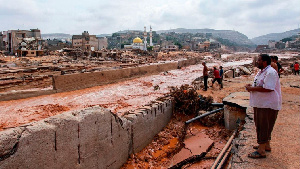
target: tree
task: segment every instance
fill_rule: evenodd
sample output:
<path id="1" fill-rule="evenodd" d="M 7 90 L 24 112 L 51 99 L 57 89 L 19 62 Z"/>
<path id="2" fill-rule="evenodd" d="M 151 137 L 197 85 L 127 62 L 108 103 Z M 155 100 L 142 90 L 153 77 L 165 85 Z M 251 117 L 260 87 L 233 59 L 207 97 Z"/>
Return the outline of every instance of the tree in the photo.
<path id="1" fill-rule="evenodd" d="M 114 33 L 113 32 L 112 37 L 117 37 L 121 35 L 118 33 Z"/>
<path id="2" fill-rule="evenodd" d="M 294 40 L 290 37 L 289 38 L 285 38 L 281 40 L 281 41 L 285 43 L 285 42 Z"/>
<path id="3" fill-rule="evenodd" d="M 182 44 L 178 42 L 174 42 L 176 43 L 173 45 L 177 45 L 179 49 L 182 49 Z"/>
<path id="4" fill-rule="evenodd" d="M 148 51 L 152 51 L 153 50 L 153 46 L 148 46 L 147 49 Z"/>

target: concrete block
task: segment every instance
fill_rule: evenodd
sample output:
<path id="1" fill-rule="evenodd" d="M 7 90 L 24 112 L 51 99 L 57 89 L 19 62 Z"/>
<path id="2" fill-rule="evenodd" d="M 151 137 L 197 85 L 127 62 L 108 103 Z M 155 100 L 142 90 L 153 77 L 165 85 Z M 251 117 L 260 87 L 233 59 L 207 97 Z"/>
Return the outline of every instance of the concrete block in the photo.
<path id="1" fill-rule="evenodd" d="M 152 141 L 155 135 L 159 133 L 167 124 L 170 120 L 173 112 L 173 107 L 170 100 L 167 100 L 163 102 L 157 102 L 146 108 L 142 108 L 132 113 L 134 113 L 136 117 L 135 118 L 132 122 L 132 136 L 133 148 L 133 152 L 136 153 L 140 151 Z"/>
<path id="2" fill-rule="evenodd" d="M 245 120 L 246 112 L 244 112 L 233 110 L 232 109 L 230 106 L 226 105 L 224 107 L 224 116 L 225 124 L 225 128 L 231 130 L 235 129 L 237 127 L 237 123 L 238 119 L 243 120 Z"/>
<path id="3" fill-rule="evenodd" d="M 80 135 L 78 117 L 76 117 L 76 112 L 72 111 L 70 111 L 59 115 L 53 116 L 44 120 L 44 122 L 50 125 L 55 126 L 53 133 L 52 143 L 53 141 L 54 143 L 54 148 L 55 152 L 54 154 L 55 160 L 55 164 L 56 166 L 52 168 L 76 168 L 74 167 L 80 164 L 80 156 L 79 152 L 80 148 L 79 137 Z"/>
<path id="4" fill-rule="evenodd" d="M 57 164 L 56 159 L 54 155 L 56 150 L 55 149 L 55 127 L 50 125 L 45 124 L 42 122 L 35 123 L 30 123 L 34 125 L 27 126 L 18 128 L 17 130 L 21 130 L 23 131 L 18 135 L 18 139 L 16 143 L 15 152 L 13 153 L 7 158 L 0 162 L 0 168 L 29 168 L 33 169 L 38 168 L 58 168 L 54 165 Z M 12 140 L 16 141 L 15 140 L 14 134 L 8 134 L 7 136 L 12 135 Z M 8 132 L 14 133 L 16 130 L 9 130 Z M 0 136 L 3 137 L 2 131 Z"/>
<path id="5" fill-rule="evenodd" d="M 105 109 L 98 107 L 93 107 L 81 111 L 76 114 L 78 118 L 79 122 L 78 130 L 79 138 L 79 154 L 80 158 L 79 164 L 80 162 L 80 168 L 97 168 L 105 165 L 107 161 L 104 161 L 104 155 L 101 156 L 101 151 L 104 151 L 106 144 L 110 144 L 111 140 L 111 116 L 109 111 Z M 100 144 L 104 142 L 105 144 Z"/>
<path id="6" fill-rule="evenodd" d="M 170 100 L 166 100 L 165 102 L 159 104 L 158 107 L 156 115 L 156 119 L 157 119 L 155 123 L 157 125 L 153 125 L 153 132 L 158 133 L 167 125 L 171 118 L 173 111 L 173 105 L 171 101 Z"/>
<path id="7" fill-rule="evenodd" d="M 140 109 L 133 113 L 136 115 L 136 119 L 133 121 L 132 122 L 132 135 L 133 149 L 133 153 L 136 153 L 140 151 L 147 145 L 151 142 L 154 135 L 151 128 L 155 123 L 155 118 L 154 113 L 148 113 L 145 117 L 144 115 L 146 114 L 140 113 Z"/>
<path id="8" fill-rule="evenodd" d="M 1 161 L 10 156 L 13 152 L 16 147 L 20 137 L 23 131 L 23 129 L 18 127 L 17 128 L 13 128 L 2 131 L 0 137 L 0 155 Z"/>
<path id="9" fill-rule="evenodd" d="M 110 145 L 110 148 L 105 147 L 108 151 L 108 153 L 104 154 L 103 152 L 103 154 L 107 162 L 106 168 L 120 168 L 127 160 L 129 156 L 133 151 L 133 145 L 132 147 L 133 142 L 131 137 L 132 133 L 131 127 L 132 123 L 126 119 L 118 117 L 112 114 L 112 119 L 111 124 L 112 128 L 111 133 L 112 141 Z"/>

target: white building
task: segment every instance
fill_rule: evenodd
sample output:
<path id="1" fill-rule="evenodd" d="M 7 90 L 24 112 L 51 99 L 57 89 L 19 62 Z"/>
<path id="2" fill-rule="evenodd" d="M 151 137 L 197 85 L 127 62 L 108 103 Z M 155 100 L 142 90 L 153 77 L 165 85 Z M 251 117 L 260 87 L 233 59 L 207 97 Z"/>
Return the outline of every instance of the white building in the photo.
<path id="1" fill-rule="evenodd" d="M 142 39 L 138 38 L 140 37 L 135 37 L 137 38 L 133 39 L 133 43 L 130 45 L 124 45 L 124 48 L 127 49 L 132 49 L 136 50 L 137 49 L 144 50 L 144 45 Z"/>

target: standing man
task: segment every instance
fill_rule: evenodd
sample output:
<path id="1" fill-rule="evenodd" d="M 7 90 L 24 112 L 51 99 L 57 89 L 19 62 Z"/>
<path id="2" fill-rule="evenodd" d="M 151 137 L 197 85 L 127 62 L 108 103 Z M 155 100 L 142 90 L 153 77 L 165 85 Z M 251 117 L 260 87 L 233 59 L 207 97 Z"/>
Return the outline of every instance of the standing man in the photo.
<path id="1" fill-rule="evenodd" d="M 299 66 L 298 62 L 295 62 L 294 67 L 295 76 L 297 73 L 299 76 Z"/>
<path id="2" fill-rule="evenodd" d="M 278 67 L 276 63 L 275 62 L 275 56 L 270 56 L 271 60 L 271 67 L 273 67 L 278 73 Z"/>
<path id="3" fill-rule="evenodd" d="M 279 78 L 280 78 L 280 75 L 284 70 L 281 65 L 278 61 L 278 57 L 276 56 L 274 56 L 274 61 L 277 65 L 278 70 L 277 70 Z"/>
<path id="4" fill-rule="evenodd" d="M 219 68 L 220 70 L 219 71 L 221 79 L 222 89 L 223 87 L 223 82 L 222 84 L 223 78 L 223 73 L 224 75 L 223 67 L 221 65 Z"/>
<path id="5" fill-rule="evenodd" d="M 208 69 L 206 65 L 206 62 L 202 62 L 203 67 L 204 66 L 203 70 L 204 84 L 204 88 L 201 90 L 206 91 L 207 91 L 208 85 L 207 87 L 208 75 Z"/>
<path id="6" fill-rule="evenodd" d="M 249 84 L 245 86 L 247 91 L 250 92 L 250 106 L 252 106 L 254 111 L 254 120 L 256 128 L 257 136 L 257 140 L 258 146 L 254 146 L 253 148 L 258 150 L 248 154 L 248 157 L 253 158 L 266 158 L 266 151 L 271 151 L 270 141 L 271 139 L 271 135 L 277 116 L 278 112 L 281 108 L 282 103 L 281 88 L 279 80 L 278 74 L 275 69 L 270 66 L 271 62 L 269 55 L 265 54 L 260 54 L 257 61 L 258 67 L 260 70 L 255 77 L 252 85 Z"/>

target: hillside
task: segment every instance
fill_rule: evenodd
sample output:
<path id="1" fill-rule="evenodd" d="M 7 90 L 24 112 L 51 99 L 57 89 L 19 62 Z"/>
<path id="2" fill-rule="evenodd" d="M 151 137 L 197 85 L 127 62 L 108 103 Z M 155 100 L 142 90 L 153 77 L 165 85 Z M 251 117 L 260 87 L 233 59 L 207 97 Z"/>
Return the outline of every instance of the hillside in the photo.
<path id="1" fill-rule="evenodd" d="M 226 40 L 230 43 L 234 44 L 238 46 L 251 47 L 255 46 L 255 44 L 251 41 L 249 40 L 247 36 L 237 31 L 229 30 L 223 30 L 205 29 L 194 29 L 176 28 L 178 29 L 162 30 L 157 31 L 158 34 L 163 33 L 171 32 L 180 33 L 211 33 L 213 37 L 213 38 Z"/>
<path id="2" fill-rule="evenodd" d="M 42 37 L 42 39 L 71 39 L 72 37 L 73 36 L 69 34 L 59 33 L 51 33 L 47 34 L 43 34 L 41 35 Z"/>
<path id="3" fill-rule="evenodd" d="M 269 40 L 273 40 L 278 41 L 283 39 L 284 38 L 290 37 L 294 35 L 297 35 L 300 31 L 299 27 L 298 29 L 296 29 L 288 31 L 281 33 L 272 33 L 265 35 L 253 38 L 254 39 L 251 39 L 252 42 L 257 45 L 267 45 Z"/>

